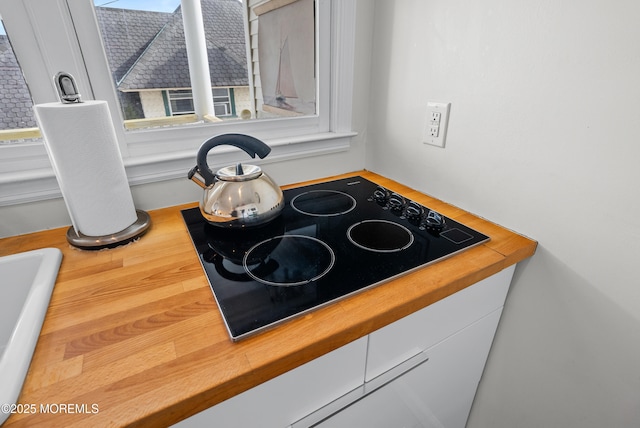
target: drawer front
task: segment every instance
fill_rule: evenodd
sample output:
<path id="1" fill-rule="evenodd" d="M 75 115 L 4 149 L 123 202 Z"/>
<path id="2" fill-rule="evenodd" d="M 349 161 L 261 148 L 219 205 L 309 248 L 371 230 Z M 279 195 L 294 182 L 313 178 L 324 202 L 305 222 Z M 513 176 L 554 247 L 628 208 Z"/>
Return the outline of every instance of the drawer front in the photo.
<path id="1" fill-rule="evenodd" d="M 497 309 L 503 306 L 515 267 L 514 265 L 502 271 L 402 319 L 378 330 L 369 335 L 367 362 L 365 380 L 369 381 L 406 360 L 436 344 Z"/>
<path id="2" fill-rule="evenodd" d="M 502 310 L 498 309 L 409 360 L 367 383 L 358 391 L 333 403 L 297 422 L 291 428 L 349 428 L 358 427 L 377 428 L 402 427 L 464 428 Z"/>
<path id="3" fill-rule="evenodd" d="M 367 338 L 364 337 L 242 393 L 174 425 L 181 428 L 212 427 L 246 427 L 283 428 L 304 416 L 321 407 L 361 385 L 363 381 Z"/>

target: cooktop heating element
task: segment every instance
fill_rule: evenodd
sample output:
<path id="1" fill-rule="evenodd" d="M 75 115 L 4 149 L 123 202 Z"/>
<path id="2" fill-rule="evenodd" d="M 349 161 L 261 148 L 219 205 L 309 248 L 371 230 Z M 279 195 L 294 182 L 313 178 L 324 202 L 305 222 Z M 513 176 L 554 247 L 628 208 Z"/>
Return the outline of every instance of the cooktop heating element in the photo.
<path id="1" fill-rule="evenodd" d="M 208 280 L 232 340 L 238 340 L 294 317 L 389 280 L 487 241 L 489 237 L 361 177 L 353 177 L 283 191 L 286 205 L 278 219 L 262 226 L 238 230 L 221 228 L 207 223 L 197 207 L 183 210 L 182 214 Z"/>

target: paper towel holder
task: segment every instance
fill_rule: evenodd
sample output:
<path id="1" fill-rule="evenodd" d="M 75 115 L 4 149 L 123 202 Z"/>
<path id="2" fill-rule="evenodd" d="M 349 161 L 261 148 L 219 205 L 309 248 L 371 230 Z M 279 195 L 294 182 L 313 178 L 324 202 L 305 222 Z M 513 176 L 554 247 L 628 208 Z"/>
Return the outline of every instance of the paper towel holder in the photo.
<path id="1" fill-rule="evenodd" d="M 151 220 L 149 214 L 145 211 L 136 209 L 136 221 L 123 230 L 112 234 L 101 236 L 92 236 L 86 235 L 77 230 L 72 226 L 67 230 L 66 237 L 68 242 L 74 246 L 83 249 L 94 250 L 107 248 L 111 248 L 126 244 L 142 236 L 149 228 L 151 224 Z M 81 98 L 75 80 L 71 74 L 64 72 L 59 72 L 54 77 L 54 83 L 61 101 L 66 104 L 82 103 Z"/>
<path id="2" fill-rule="evenodd" d="M 61 102 L 66 103 L 82 103 L 80 94 L 78 90 L 76 85 L 75 80 L 71 74 L 64 72 L 58 72 L 54 78 L 54 83 L 58 93 Z"/>
<path id="3" fill-rule="evenodd" d="M 135 240 L 147 232 L 151 224 L 151 220 L 149 214 L 142 210 L 136 209 L 137 219 L 134 223 L 123 230 L 113 234 L 101 236 L 87 236 L 78 231 L 72 226 L 67 230 L 66 237 L 68 242 L 72 245 L 79 248 L 89 250 L 95 250 L 108 248 L 112 248 L 126 244 Z"/>

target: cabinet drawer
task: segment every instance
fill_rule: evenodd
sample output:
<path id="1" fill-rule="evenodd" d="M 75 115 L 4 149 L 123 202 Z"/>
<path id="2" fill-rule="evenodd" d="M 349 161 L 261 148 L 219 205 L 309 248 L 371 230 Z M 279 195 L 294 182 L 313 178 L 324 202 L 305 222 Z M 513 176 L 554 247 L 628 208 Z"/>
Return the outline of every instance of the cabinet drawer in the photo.
<path id="1" fill-rule="evenodd" d="M 367 362 L 365 380 L 369 381 L 420 352 L 434 345 L 497 309 L 503 306 L 515 267 L 514 265 L 502 271 L 421 310 L 376 331 L 369 335 Z"/>
<path id="2" fill-rule="evenodd" d="M 364 337 L 305 364 L 201 412 L 175 425 L 180 428 L 213 427 L 246 427 L 285 428 L 295 421 L 352 390 L 363 383 L 367 338 Z"/>
<path id="3" fill-rule="evenodd" d="M 377 428 L 402 427 L 464 428 L 501 313 L 500 308 L 397 367 L 364 385 L 357 394 L 337 400 L 337 406 L 331 405 L 319 410 L 294 424 L 292 428 L 351 428 L 358 427 Z"/>

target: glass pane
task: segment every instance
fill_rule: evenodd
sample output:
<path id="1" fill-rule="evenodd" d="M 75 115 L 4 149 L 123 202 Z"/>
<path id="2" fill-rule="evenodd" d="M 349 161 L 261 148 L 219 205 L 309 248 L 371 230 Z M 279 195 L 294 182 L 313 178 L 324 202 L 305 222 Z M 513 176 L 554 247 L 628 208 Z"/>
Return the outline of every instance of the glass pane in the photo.
<path id="1" fill-rule="evenodd" d="M 213 88 L 212 91 L 214 98 L 217 97 L 228 97 L 228 89 L 226 88 Z"/>
<path id="2" fill-rule="evenodd" d="M 1 21 L 0 22 L 0 92 L 3 96 L 0 96 L 0 144 L 13 144 L 22 142 L 41 141 L 39 132 L 33 111 L 33 103 L 26 83 Z"/>
<path id="3" fill-rule="evenodd" d="M 228 88 L 233 88 L 235 96 L 224 100 L 213 99 L 215 115 L 227 120 L 240 120 L 239 118 L 285 117 L 316 114 L 315 45 L 315 25 L 314 0 L 297 0 L 291 5 L 274 7 L 282 2 L 255 2 L 258 6 L 271 4 L 271 11 L 262 9 L 249 15 L 252 22 L 244 23 L 245 2 L 238 0 L 201 0 L 202 19 L 204 23 L 207 52 L 213 94 L 217 97 L 219 92 L 229 98 Z M 93 0 L 109 64 L 125 120 L 164 117 L 175 113 L 172 96 L 168 98 L 162 94 L 191 90 L 191 86 L 180 0 L 155 1 L 151 0 Z M 253 88 L 253 99 L 249 84 L 262 81 L 266 82 L 272 95 L 263 96 L 263 87 L 259 85 Z M 247 63 L 247 46 L 251 46 L 251 62 Z M 279 79 L 281 91 L 276 95 L 276 84 Z M 246 28 L 250 28 L 250 40 L 246 39 Z M 278 80 L 278 68 L 285 69 Z"/>
<path id="4" fill-rule="evenodd" d="M 214 106 L 214 110 L 217 117 L 219 117 L 228 116 L 230 113 L 227 104 L 221 104 L 215 103 Z"/>
<path id="5" fill-rule="evenodd" d="M 316 113 L 315 48 L 315 19 L 314 14 L 315 4 L 313 0 L 297 0 L 284 6 L 271 9 L 259 15 L 258 38 L 260 72 L 265 109 L 275 114 L 306 115 Z"/>
<path id="6" fill-rule="evenodd" d="M 180 0 L 165 1 L 123 0 L 110 1 L 95 0 L 96 13 L 102 36 L 107 58 L 125 120 L 149 118 L 167 116 L 167 110 L 162 94 L 162 89 L 172 89 L 176 86 L 167 87 L 168 76 L 164 73 L 172 70 L 166 60 L 154 64 L 148 56 L 144 54 L 161 31 L 176 21 L 176 17 L 173 12 L 178 8 Z"/>
<path id="7" fill-rule="evenodd" d="M 179 99 L 171 101 L 171 107 L 173 115 L 180 114 L 194 113 L 193 101 L 190 99 Z"/>
<path id="8" fill-rule="evenodd" d="M 173 90 L 175 91 L 170 91 L 170 96 L 172 99 L 187 98 L 192 98 L 192 91 L 188 90 Z"/>

